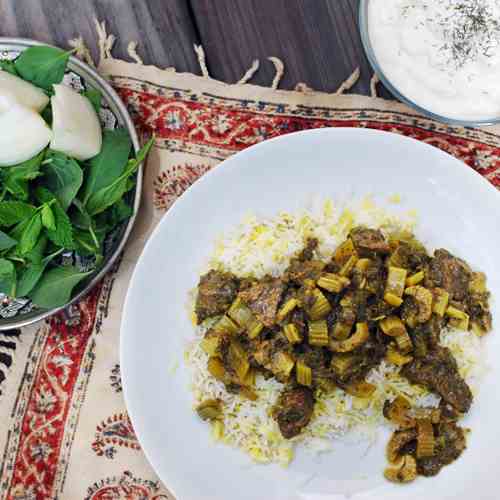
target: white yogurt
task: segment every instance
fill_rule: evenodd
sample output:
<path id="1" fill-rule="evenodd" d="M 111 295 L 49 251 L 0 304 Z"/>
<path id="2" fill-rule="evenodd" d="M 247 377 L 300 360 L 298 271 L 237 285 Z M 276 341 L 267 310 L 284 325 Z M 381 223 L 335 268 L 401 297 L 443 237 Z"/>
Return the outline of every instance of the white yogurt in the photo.
<path id="1" fill-rule="evenodd" d="M 484 120 L 500 118 L 500 0 L 370 0 L 368 10 L 369 36 L 374 53 L 384 75 L 403 95 L 421 107 L 440 115 L 454 119 L 471 120 Z"/>

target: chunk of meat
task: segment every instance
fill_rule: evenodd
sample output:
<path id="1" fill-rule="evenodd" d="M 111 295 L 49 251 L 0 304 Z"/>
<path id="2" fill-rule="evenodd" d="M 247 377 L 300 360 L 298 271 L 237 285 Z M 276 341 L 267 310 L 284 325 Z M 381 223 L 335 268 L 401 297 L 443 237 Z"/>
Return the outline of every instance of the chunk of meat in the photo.
<path id="1" fill-rule="evenodd" d="M 251 287 L 243 291 L 239 295 L 241 299 L 252 311 L 258 319 L 268 328 L 275 324 L 278 307 L 285 289 L 285 285 L 282 279 L 267 279 L 267 280 L 254 283 Z"/>
<path id="2" fill-rule="evenodd" d="M 370 256 L 374 254 L 386 254 L 390 251 L 390 247 L 381 231 L 362 227 L 357 227 L 352 229 L 349 236 L 352 240 L 358 254 L 362 256 Z"/>
<path id="3" fill-rule="evenodd" d="M 198 323 L 202 322 L 207 318 L 225 313 L 236 297 L 238 291 L 239 283 L 237 278 L 233 274 L 212 270 L 201 277 L 198 286 L 198 293 L 195 307 L 195 311 Z"/>
<path id="4" fill-rule="evenodd" d="M 440 395 L 443 399 L 450 404 L 461 413 L 466 413 L 471 406 L 473 397 L 469 387 L 459 374 L 456 362 L 448 348 L 439 347 L 429 352 L 425 358 L 417 358 L 403 368 L 402 373 L 410 382 L 423 385 Z"/>
<path id="5" fill-rule="evenodd" d="M 373 367 L 377 366 L 384 357 L 386 352 L 386 346 L 383 344 L 372 339 L 370 339 L 360 347 L 348 355 L 351 361 L 341 372 L 336 370 L 334 363 L 331 368 L 325 369 L 313 369 L 313 376 L 328 379 L 332 379 L 335 383 L 341 387 L 345 387 L 355 382 L 363 380 L 367 374 Z"/>
<path id="6" fill-rule="evenodd" d="M 424 247 L 415 242 L 409 243 L 405 241 L 399 241 L 396 248 L 391 254 L 388 261 L 388 264 L 396 267 L 400 267 L 416 272 L 421 269 L 423 269 L 430 259 Z"/>
<path id="7" fill-rule="evenodd" d="M 298 354 L 298 358 L 309 367 L 315 370 L 321 370 L 327 368 L 331 357 L 326 348 L 310 346 L 305 344 L 302 346 L 300 346 L 300 350 Z"/>
<path id="8" fill-rule="evenodd" d="M 307 279 L 314 280 L 314 281 L 318 280 L 325 266 L 323 262 L 316 260 L 311 260 L 303 261 L 299 259 L 292 259 L 285 275 L 290 280 L 300 285 Z"/>
<path id="9" fill-rule="evenodd" d="M 467 294 L 472 273 L 468 265 L 462 260 L 455 257 L 445 249 L 439 249 L 434 252 L 434 256 L 430 262 L 426 275 L 426 287 L 430 288 L 441 287 L 450 293 L 450 299 L 461 301 L 465 298 Z"/>
<path id="10" fill-rule="evenodd" d="M 277 406 L 273 411 L 273 415 L 279 426 L 282 436 L 287 439 L 290 439 L 300 434 L 303 428 L 308 425 L 312 416 L 314 405 L 314 396 L 312 390 L 306 387 L 298 387 L 285 389 L 280 396 Z"/>
<path id="11" fill-rule="evenodd" d="M 438 474 L 442 467 L 451 463 L 459 457 L 466 448 L 466 440 L 464 430 L 454 423 L 442 423 L 435 427 L 436 441 L 436 447 L 434 456 L 426 458 L 417 459 L 417 469 L 419 474 L 425 476 L 434 476 Z"/>
<path id="12" fill-rule="evenodd" d="M 298 260 L 303 261 L 313 260 L 314 253 L 317 248 L 319 244 L 319 243 L 318 239 L 314 238 L 308 238 L 306 242 L 306 245 L 304 249 L 300 252 L 298 256 Z"/>

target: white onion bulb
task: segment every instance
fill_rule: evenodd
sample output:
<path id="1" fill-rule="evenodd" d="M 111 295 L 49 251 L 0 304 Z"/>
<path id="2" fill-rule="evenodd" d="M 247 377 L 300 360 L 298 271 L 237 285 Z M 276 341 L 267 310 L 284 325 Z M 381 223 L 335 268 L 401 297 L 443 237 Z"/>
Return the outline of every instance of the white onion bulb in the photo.
<path id="1" fill-rule="evenodd" d="M 86 160 L 96 155 L 100 152 L 102 144 L 102 131 L 98 116 L 88 99 L 65 85 L 58 84 L 53 86 L 56 94 L 51 98 L 53 121 L 53 138 L 50 145 L 52 149 L 63 153 L 78 160 Z"/>

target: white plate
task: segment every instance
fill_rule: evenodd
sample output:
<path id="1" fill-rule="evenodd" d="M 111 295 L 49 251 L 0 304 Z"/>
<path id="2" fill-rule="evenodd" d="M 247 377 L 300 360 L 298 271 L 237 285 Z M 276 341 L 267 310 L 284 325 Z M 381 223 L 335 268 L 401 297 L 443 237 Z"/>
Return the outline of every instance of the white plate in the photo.
<path id="1" fill-rule="evenodd" d="M 398 135 L 361 129 L 322 129 L 283 136 L 252 147 L 234 156 L 196 182 L 170 209 L 151 237 L 137 265 L 126 301 L 121 334 L 121 362 L 127 407 L 142 447 L 159 476 L 180 500 L 241 500 L 396 499 L 498 499 L 497 470 L 500 457 L 500 432 L 498 428 L 500 395 L 496 381 L 500 380 L 500 336 L 493 334 L 484 339 L 491 367 L 466 422 L 473 430 L 467 449 L 460 459 L 432 479 L 421 478 L 406 487 L 392 485 L 383 479 L 385 437 L 364 455 L 367 446 L 336 446 L 336 451 L 317 459 L 303 453 L 286 469 L 276 465 L 254 465 L 242 452 L 211 442 L 208 427 L 193 414 L 188 371 L 183 362 L 183 353 L 193 332 L 186 308 L 188 293 L 197 283 L 200 270 L 211 252 L 216 236 L 238 224 L 249 211 L 267 215 L 304 208 L 313 196 L 341 198 L 371 194 L 382 201 L 395 192 L 402 194 L 404 208 L 418 209 L 420 224 L 416 234 L 431 247 L 445 247 L 488 274 L 488 285 L 496 298 L 500 293 L 498 263 L 500 243 L 500 195 L 486 180 L 459 161 L 435 148 Z M 499 320 L 498 300 L 493 299 L 493 316 Z M 171 368 L 177 361 L 180 367 L 172 374 Z"/>

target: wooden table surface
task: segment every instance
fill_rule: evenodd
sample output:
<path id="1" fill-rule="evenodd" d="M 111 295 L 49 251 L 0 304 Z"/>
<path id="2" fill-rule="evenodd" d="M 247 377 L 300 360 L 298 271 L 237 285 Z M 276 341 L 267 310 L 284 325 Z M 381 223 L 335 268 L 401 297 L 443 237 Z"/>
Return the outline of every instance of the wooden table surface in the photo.
<path id="1" fill-rule="evenodd" d="M 173 66 L 179 71 L 200 72 L 192 46 L 201 43 L 205 50 L 208 69 L 212 77 L 228 82 L 236 82 L 256 58 L 261 59 L 261 69 L 251 82 L 268 85 L 274 76 L 274 67 L 265 57 L 276 56 L 285 61 L 286 71 L 280 87 L 286 89 L 293 88 L 297 82 L 304 82 L 314 89 L 332 92 L 359 65 L 362 77 L 353 90 L 362 93 L 368 93 L 372 72 L 363 51 L 357 25 L 358 0 L 0 0 L 0 35 L 32 38 L 66 47 L 68 39 L 82 35 L 96 56 L 97 52 L 94 19 L 105 20 L 110 32 L 118 37 L 114 53 L 117 57 L 126 57 L 126 47 L 130 40 L 139 40 L 138 51 L 146 63 L 162 67 Z"/>

